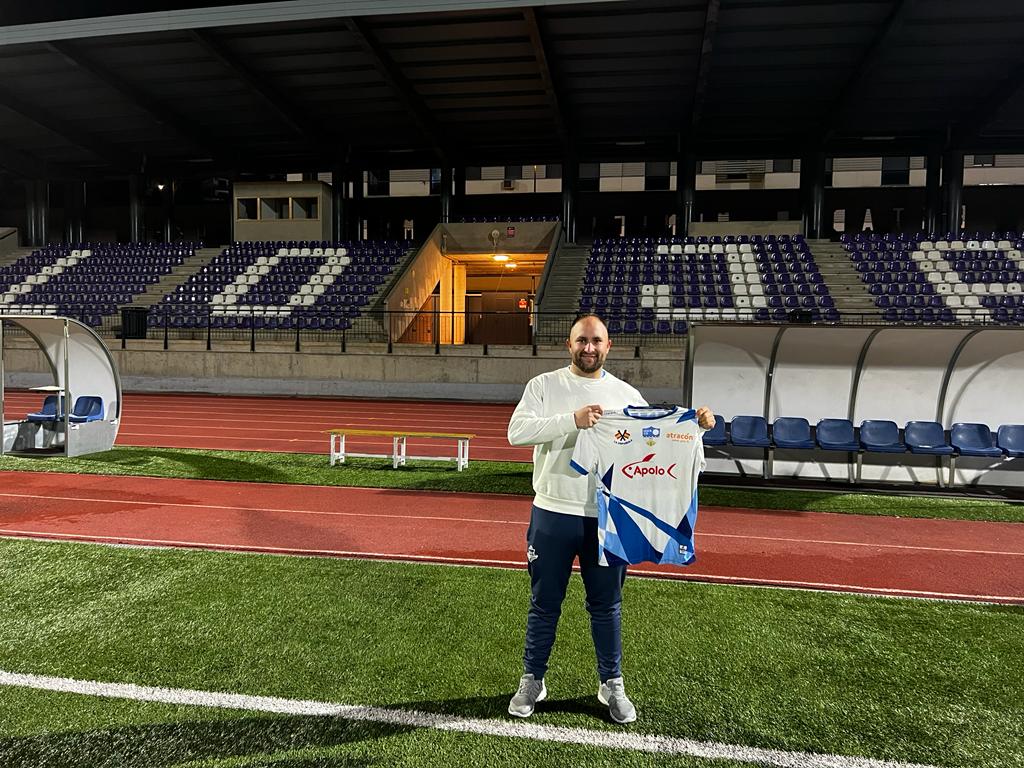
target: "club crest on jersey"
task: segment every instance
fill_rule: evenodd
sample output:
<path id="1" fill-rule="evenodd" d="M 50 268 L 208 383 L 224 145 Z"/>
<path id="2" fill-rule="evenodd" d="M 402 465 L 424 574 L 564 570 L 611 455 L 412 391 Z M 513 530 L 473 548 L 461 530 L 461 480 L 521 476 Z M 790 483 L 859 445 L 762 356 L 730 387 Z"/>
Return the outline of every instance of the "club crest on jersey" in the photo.
<path id="1" fill-rule="evenodd" d="M 527 551 L 527 560 L 531 563 L 538 559 L 539 556 L 536 551 L 534 547 L 530 545 Z"/>
<path id="2" fill-rule="evenodd" d="M 621 470 L 626 477 L 632 479 L 636 477 L 643 478 L 643 477 L 668 476 L 674 479 L 679 479 L 673 472 L 676 466 L 675 462 L 666 467 L 658 465 L 654 461 L 656 454 L 652 453 L 640 460 L 623 466 Z"/>
<path id="3" fill-rule="evenodd" d="M 646 444 L 653 447 L 656 443 L 656 438 L 660 437 L 661 431 L 658 427 L 646 427 L 642 429 L 642 434 L 645 439 Z"/>
<path id="4" fill-rule="evenodd" d="M 616 431 L 616 432 L 613 438 L 615 443 L 621 445 L 626 445 L 632 442 L 631 434 L 626 429 Z"/>

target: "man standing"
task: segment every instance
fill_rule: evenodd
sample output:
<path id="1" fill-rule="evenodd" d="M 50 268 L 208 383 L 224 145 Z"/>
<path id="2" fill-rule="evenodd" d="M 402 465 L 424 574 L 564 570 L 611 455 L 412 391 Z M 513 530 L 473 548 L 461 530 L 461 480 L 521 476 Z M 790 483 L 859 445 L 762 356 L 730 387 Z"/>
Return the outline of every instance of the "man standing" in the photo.
<path id="1" fill-rule="evenodd" d="M 510 420 L 507 437 L 512 445 L 534 445 L 534 498 L 527 538 L 527 555 L 532 594 L 526 632 L 523 677 L 509 705 L 510 715 L 528 718 L 547 693 L 544 679 L 574 558 L 578 557 L 585 589 L 600 682 L 598 697 L 616 723 L 628 723 L 636 720 L 636 710 L 625 693 L 621 669 L 621 592 L 626 572 L 626 565 L 602 566 L 598 564 L 596 484 L 592 476 L 582 477 L 569 466 L 579 430 L 595 426 L 605 410 L 647 404 L 638 391 L 602 368 L 612 344 L 604 323 L 597 315 L 584 315 L 575 322 L 566 341 L 572 363 L 566 368 L 539 375 L 528 382 L 523 395 Z M 705 407 L 697 411 L 698 423 L 706 429 L 714 425 L 714 415 Z"/>

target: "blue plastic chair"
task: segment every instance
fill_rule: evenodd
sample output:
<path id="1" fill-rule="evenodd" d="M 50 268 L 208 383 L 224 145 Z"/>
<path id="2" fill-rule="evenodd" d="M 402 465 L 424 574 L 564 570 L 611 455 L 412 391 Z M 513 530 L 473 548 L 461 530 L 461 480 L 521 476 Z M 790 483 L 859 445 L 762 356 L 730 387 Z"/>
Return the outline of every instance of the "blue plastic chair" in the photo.
<path id="1" fill-rule="evenodd" d="M 942 425 L 932 421 L 911 421 L 906 424 L 904 435 L 905 443 L 911 452 L 915 454 L 935 455 L 940 456 L 952 455 L 954 451 L 953 447 L 947 442 Z"/>
<path id="2" fill-rule="evenodd" d="M 735 446 L 768 448 L 772 445 L 768 436 L 767 421 L 761 416 L 737 416 L 732 419 L 730 426 L 730 441 Z"/>
<path id="3" fill-rule="evenodd" d="M 1019 458 L 1024 457 L 1024 425 L 1003 425 L 998 428 L 997 439 L 998 447 L 1002 450 L 1004 454 L 1010 457 Z"/>
<path id="4" fill-rule="evenodd" d="M 58 395 L 49 395 L 45 397 L 42 408 L 39 412 L 28 413 L 25 418 L 32 423 L 44 423 L 57 421 L 63 419 L 64 403 L 64 399 L 62 395 L 60 398 L 60 413 L 58 414 Z"/>
<path id="5" fill-rule="evenodd" d="M 723 446 L 727 444 L 726 431 L 726 423 L 723 416 L 715 414 L 715 426 L 703 434 L 702 441 L 705 446 Z"/>
<path id="6" fill-rule="evenodd" d="M 951 429 L 951 443 L 960 456 L 989 457 L 994 458 L 1003 456 L 1002 450 L 995 443 L 992 432 L 987 425 L 976 423 L 955 423 Z"/>
<path id="7" fill-rule="evenodd" d="M 69 418 L 72 423 L 84 423 L 102 420 L 103 416 L 103 402 L 101 398 L 96 396 L 82 396 L 77 398 Z"/>
<path id="8" fill-rule="evenodd" d="M 894 422 L 885 420 L 864 420 L 860 428 L 860 444 L 867 451 L 883 453 L 902 453 L 906 452 L 906 446 L 900 438 L 898 425 Z"/>
<path id="9" fill-rule="evenodd" d="M 841 419 L 830 418 L 820 420 L 816 427 L 816 439 L 818 444 L 822 449 L 855 452 L 859 451 L 860 446 L 855 438 L 853 424 L 847 419 Z"/>
<path id="10" fill-rule="evenodd" d="M 781 417 L 775 420 L 772 430 L 772 438 L 776 448 L 795 449 L 812 449 L 816 446 L 811 436 L 809 423 L 805 418 L 791 417 Z"/>

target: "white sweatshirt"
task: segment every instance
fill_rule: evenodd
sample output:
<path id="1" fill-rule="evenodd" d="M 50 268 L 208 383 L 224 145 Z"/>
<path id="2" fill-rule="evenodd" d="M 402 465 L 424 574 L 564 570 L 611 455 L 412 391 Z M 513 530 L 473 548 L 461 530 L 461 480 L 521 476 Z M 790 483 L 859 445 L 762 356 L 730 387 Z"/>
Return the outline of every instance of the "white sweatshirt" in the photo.
<path id="1" fill-rule="evenodd" d="M 568 367 L 536 376 L 527 383 L 524 393 L 511 418 L 508 429 L 508 440 L 513 445 L 533 445 L 535 505 L 549 511 L 580 516 L 597 517 L 595 498 L 596 481 L 593 476 L 584 477 L 569 467 L 579 431 L 575 424 L 574 412 L 583 406 L 597 404 L 606 409 L 621 409 L 629 405 L 646 405 L 646 401 L 635 388 L 606 371 L 597 379 L 576 375 Z"/>

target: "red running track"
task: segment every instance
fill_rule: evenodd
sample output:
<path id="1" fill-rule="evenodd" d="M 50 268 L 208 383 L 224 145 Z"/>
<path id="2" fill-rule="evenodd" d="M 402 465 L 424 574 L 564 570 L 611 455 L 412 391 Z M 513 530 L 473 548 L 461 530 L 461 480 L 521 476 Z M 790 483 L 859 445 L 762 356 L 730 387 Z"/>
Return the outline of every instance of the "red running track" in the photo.
<path id="1" fill-rule="evenodd" d="M 323 431 L 342 426 L 370 429 L 467 432 L 477 435 L 471 443 L 470 458 L 484 460 L 531 461 L 532 449 L 510 446 L 507 441 L 507 427 L 514 405 L 508 404 L 412 401 L 223 396 L 202 394 L 160 394 L 126 393 L 117 444 L 124 446 L 160 447 L 307 453 L 328 453 L 328 438 Z M 14 420 L 42 407 L 41 393 L 8 390 L 5 396 L 5 418 Z M 408 439 L 408 455 L 455 455 L 454 442 Z M 390 438 L 351 438 L 346 440 L 349 453 L 391 453 Z"/>
<path id="2" fill-rule="evenodd" d="M 523 497 L 339 488 L 261 484 L 257 495 L 247 483 L 5 472 L 0 493 L 0 535 L 6 536 L 279 553 L 524 567 L 524 541 L 531 501 Z M 794 587 L 890 595 L 1024 604 L 1024 526 L 998 523 L 868 517 L 852 515 L 702 508 L 696 541 L 699 563 L 686 569 L 647 565 L 631 567 L 631 573 L 701 581 Z"/>

